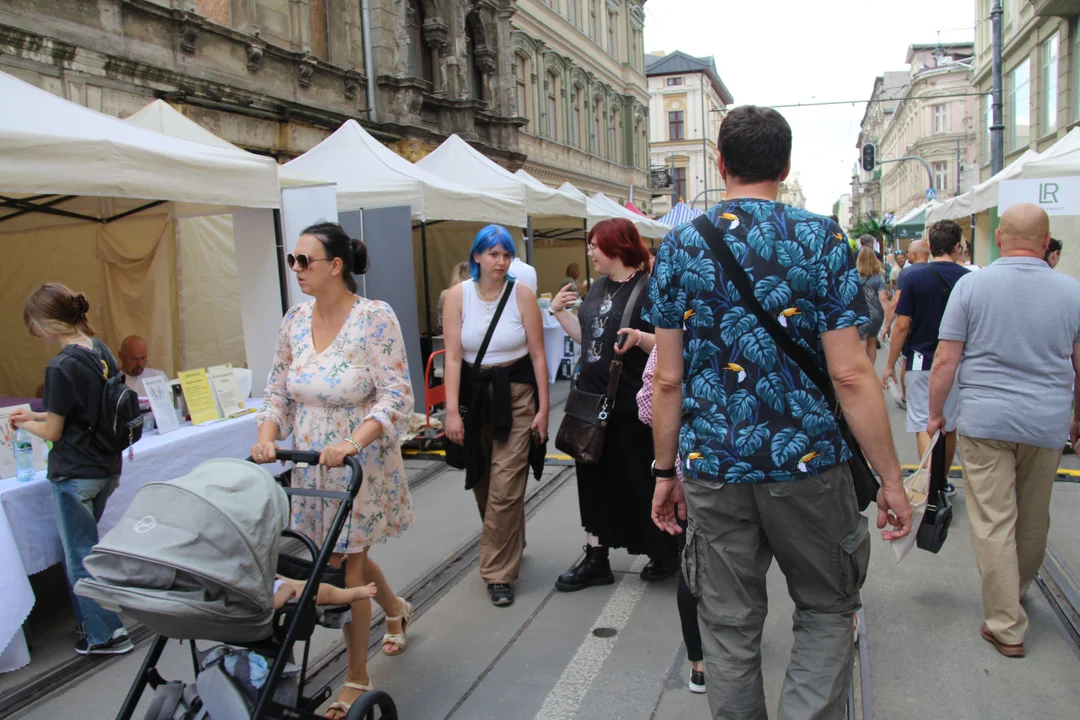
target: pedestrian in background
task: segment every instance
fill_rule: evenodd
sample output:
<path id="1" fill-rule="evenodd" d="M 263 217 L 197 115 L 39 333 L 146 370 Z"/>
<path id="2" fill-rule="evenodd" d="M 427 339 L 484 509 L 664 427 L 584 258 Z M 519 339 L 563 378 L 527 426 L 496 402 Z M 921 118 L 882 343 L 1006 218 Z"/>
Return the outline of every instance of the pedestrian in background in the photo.
<path id="1" fill-rule="evenodd" d="M 651 559 L 641 572 L 643 580 L 654 581 L 669 577 L 679 571 L 676 541 L 653 526 L 650 517 L 650 505 L 655 483 L 650 471 L 653 456 L 650 428 L 638 419 L 636 395 L 642 386 L 644 369 L 654 342 L 653 326 L 640 316 L 648 285 L 636 296 L 629 327 L 619 327 L 628 302 L 638 285 L 649 281 L 644 270 L 650 256 L 635 226 L 626 218 L 601 221 L 590 229 L 588 253 L 600 278 L 590 289 L 576 317 L 567 311 L 575 296 L 566 286 L 552 302 L 550 311 L 571 338 L 582 346 L 581 368 L 577 387 L 587 393 L 607 394 L 612 363 L 618 352 L 624 364 L 608 419 L 601 459 L 598 464 L 575 463 L 581 522 L 587 536 L 584 558 L 556 581 L 556 589 L 567 592 L 614 583 L 609 561 L 610 548 L 625 548 L 631 555 L 646 555 Z M 615 347 L 621 335 L 627 336 L 621 350 Z"/>
<path id="2" fill-rule="evenodd" d="M 704 659 L 701 636 L 697 614 L 698 600 L 690 590 L 684 573 L 680 571 L 677 595 L 677 603 L 683 639 L 691 669 L 687 689 L 696 694 L 702 694 L 706 692 Z M 652 412 L 653 382 L 656 364 L 656 351 L 654 346 L 645 368 L 642 387 L 637 396 L 638 411 L 639 419 L 648 426 L 652 426 Z M 678 550 L 681 555 L 685 550 L 685 533 L 687 522 L 682 518 L 678 523 L 684 532 L 677 535 Z M 676 473 L 679 483 L 683 482 L 680 462 L 676 462 Z"/>
<path id="3" fill-rule="evenodd" d="M 774 109 L 745 106 L 730 110 L 719 133 L 719 170 L 729 197 L 693 224 L 681 226 L 668 235 L 657 254 L 647 315 L 656 325 L 657 360 L 653 402 L 656 490 L 653 502 L 653 520 L 672 535 L 680 532 L 676 517 L 689 516 L 683 570 L 698 606 L 711 712 L 716 719 L 768 718 L 761 669 L 761 638 L 768 607 L 765 577 L 775 556 L 796 607 L 793 621 L 794 643 L 780 698 L 779 718 L 843 718 L 854 659 L 852 631 L 869 562 L 870 540 L 866 517 L 860 513 L 848 460 L 852 456 L 827 397 L 772 338 L 780 331 L 808 350 L 823 375 L 829 377 L 842 411 L 869 461 L 881 478 L 877 525 L 898 527 L 882 534 L 886 540 L 910 533 L 911 515 L 881 393 L 857 330 L 867 311 L 854 258 L 843 231 L 828 219 L 777 201 L 779 187 L 790 171 L 792 133 L 786 120 Z M 786 319 L 772 331 L 764 328 L 743 293 L 736 292 L 720 261 L 725 246 L 755 289 L 762 312 Z M 684 487 L 675 480 L 676 454 L 683 456 Z"/>
<path id="4" fill-rule="evenodd" d="M 956 283 L 940 326 L 940 338 L 930 379 L 928 435 L 945 428 L 950 420 L 946 407 L 955 381 L 959 389 L 959 412 L 956 420 L 965 479 L 965 496 L 972 540 L 982 580 L 983 618 L 980 635 L 1006 657 L 1023 657 L 1028 618 L 1021 603 L 1042 563 L 1047 540 L 1051 496 L 1061 451 L 1060 438 L 1068 426 L 1072 443 L 1080 442 L 1080 416 L 1069 408 L 1080 407 L 1080 283 L 1071 277 L 1051 271 L 1044 259 L 1050 242 L 1048 215 L 1035 205 L 1023 204 L 1006 209 L 995 237 L 1002 256 L 983 270 L 965 275 Z"/>
<path id="5" fill-rule="evenodd" d="M 524 502 L 532 447 L 544 444 L 548 430 L 549 391 L 542 319 L 534 291 L 510 274 L 516 247 L 509 232 L 500 225 L 488 225 L 476 235 L 469 255 L 470 278 L 449 290 L 446 306 L 446 433 L 450 441 L 463 447 L 466 458 L 466 487 L 474 493 L 483 527 L 480 544 L 480 571 L 493 605 L 506 607 L 514 602 L 513 584 L 518 578 L 525 541 L 525 519 Z M 480 357 L 487 336 L 491 338 Z M 502 311 L 496 318 L 499 306 L 504 303 Z"/>
<path id="6" fill-rule="evenodd" d="M 443 331 L 443 320 L 446 298 L 451 288 L 469 279 L 470 277 L 470 266 L 468 261 L 462 261 L 456 264 L 451 274 L 450 283 L 449 287 L 441 291 L 438 299 L 437 312 L 437 320 L 440 333 Z"/>
<path id="7" fill-rule="evenodd" d="M 864 344 L 865 351 L 872 364 L 876 362 L 878 335 L 883 326 L 885 310 L 888 300 L 884 271 L 881 264 L 871 248 L 863 247 L 857 256 L 857 266 L 862 283 L 861 290 L 866 298 L 869 321 L 859 326 L 859 335 Z"/>
<path id="8" fill-rule="evenodd" d="M 896 382 L 895 366 L 902 352 L 906 371 L 905 390 L 907 405 L 907 432 L 915 434 L 919 458 L 924 455 L 932 436 L 925 433 L 929 412 L 929 374 L 938 342 L 938 330 L 951 292 L 958 280 L 968 274 L 967 268 L 960 264 L 962 235 L 959 225 L 954 220 L 944 220 L 933 223 L 928 230 L 929 245 L 933 259 L 928 263 L 916 265 L 901 278 L 901 297 L 897 308 L 888 361 L 882 374 L 882 385 L 887 389 L 890 382 Z M 945 406 L 945 433 L 947 463 L 951 464 L 956 448 L 957 395 L 954 389 Z M 945 487 L 950 494 L 956 491 L 950 482 Z"/>
<path id="9" fill-rule="evenodd" d="M 1051 237 L 1044 259 L 1051 269 L 1055 269 L 1059 262 L 1063 246 L 1060 240 Z"/>

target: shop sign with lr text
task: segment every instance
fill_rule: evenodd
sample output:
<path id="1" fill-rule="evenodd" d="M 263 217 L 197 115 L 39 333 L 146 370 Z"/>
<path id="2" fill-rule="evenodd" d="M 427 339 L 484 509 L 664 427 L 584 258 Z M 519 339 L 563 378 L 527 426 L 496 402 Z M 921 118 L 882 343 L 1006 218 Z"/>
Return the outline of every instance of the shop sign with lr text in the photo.
<path id="1" fill-rule="evenodd" d="M 1007 180 L 1001 182 L 998 189 L 998 210 L 999 214 L 1016 204 L 1030 203 L 1042 208 L 1051 216 L 1080 215 L 1080 177 Z"/>

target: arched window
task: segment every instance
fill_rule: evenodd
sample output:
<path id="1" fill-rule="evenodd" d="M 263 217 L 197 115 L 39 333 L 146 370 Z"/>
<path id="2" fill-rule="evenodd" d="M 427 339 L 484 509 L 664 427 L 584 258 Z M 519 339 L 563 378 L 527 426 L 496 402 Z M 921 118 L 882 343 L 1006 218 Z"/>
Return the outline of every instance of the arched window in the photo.
<path id="1" fill-rule="evenodd" d="M 593 152 L 598 156 L 603 156 L 603 100 L 601 97 L 595 97 L 593 105 Z"/>
<path id="2" fill-rule="evenodd" d="M 623 149 L 624 145 L 623 112 L 621 106 L 615 106 L 614 111 L 615 116 L 613 125 L 614 129 L 613 160 L 620 165 L 625 164 L 625 159 Z"/>
<path id="3" fill-rule="evenodd" d="M 417 0 L 408 0 L 407 8 L 408 50 L 408 72 L 411 77 L 419 77 L 430 82 L 433 81 L 433 53 L 423 37 L 423 25 L 425 20 L 421 2 Z"/>
<path id="4" fill-rule="evenodd" d="M 530 100 L 531 92 L 530 71 L 528 58 L 518 52 L 515 56 L 515 68 L 517 111 L 519 115 L 529 119 L 525 128 L 526 132 L 534 133 L 533 116 Z"/>
<path id="5" fill-rule="evenodd" d="M 478 45 L 475 32 L 472 26 L 475 17 L 470 15 L 465 24 L 466 46 L 470 85 L 470 98 L 481 101 L 485 100 L 484 93 L 484 75 L 477 61 L 476 52 Z"/>
<path id="6" fill-rule="evenodd" d="M 558 101 L 558 77 L 555 71 L 549 71 L 546 77 L 545 86 L 546 108 L 546 133 L 549 138 L 553 140 L 559 140 Z"/>

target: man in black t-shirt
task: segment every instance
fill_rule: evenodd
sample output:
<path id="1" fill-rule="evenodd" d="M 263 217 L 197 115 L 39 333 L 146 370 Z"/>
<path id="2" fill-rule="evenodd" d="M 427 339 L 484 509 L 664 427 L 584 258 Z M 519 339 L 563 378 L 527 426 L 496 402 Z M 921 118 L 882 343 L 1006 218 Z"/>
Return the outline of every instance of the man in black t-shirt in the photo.
<path id="1" fill-rule="evenodd" d="M 970 271 L 960 264 L 962 232 L 958 224 L 951 220 L 942 220 L 931 225 L 928 232 L 932 261 L 906 269 L 899 279 L 899 297 L 888 362 L 882 376 L 883 385 L 895 379 L 894 367 L 902 351 L 906 367 L 907 431 L 916 434 L 919 456 L 923 455 L 931 440 L 925 431 L 929 417 L 929 374 L 937 346 L 939 326 L 954 284 Z M 958 398 L 954 388 L 946 403 L 946 454 L 950 464 L 954 453 L 956 438 L 955 432 Z"/>

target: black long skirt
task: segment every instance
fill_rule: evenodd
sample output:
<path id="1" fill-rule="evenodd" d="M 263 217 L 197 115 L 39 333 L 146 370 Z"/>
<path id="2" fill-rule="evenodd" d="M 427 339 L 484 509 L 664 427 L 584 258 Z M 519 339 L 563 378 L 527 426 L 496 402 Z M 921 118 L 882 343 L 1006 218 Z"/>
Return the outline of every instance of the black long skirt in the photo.
<path id="1" fill-rule="evenodd" d="M 645 555 L 657 559 L 668 559 L 677 555 L 677 539 L 658 529 L 651 520 L 651 507 L 655 484 L 650 470 L 654 455 L 651 429 L 640 421 L 636 411 L 612 412 L 606 433 L 601 463 L 594 465 L 576 464 L 579 505 L 582 524 L 586 532 L 597 536 L 604 547 L 626 549 L 630 554 Z"/>

